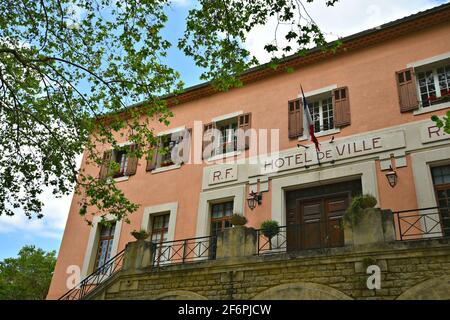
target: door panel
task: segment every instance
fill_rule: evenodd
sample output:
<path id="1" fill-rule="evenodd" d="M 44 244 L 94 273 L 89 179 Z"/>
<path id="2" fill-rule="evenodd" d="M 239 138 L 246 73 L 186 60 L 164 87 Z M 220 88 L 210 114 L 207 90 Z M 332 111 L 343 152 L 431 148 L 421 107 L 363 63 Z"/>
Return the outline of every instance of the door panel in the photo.
<path id="1" fill-rule="evenodd" d="M 349 202 L 348 196 L 344 197 L 325 199 L 325 212 L 327 219 L 327 226 L 326 231 L 327 243 L 329 247 L 338 247 L 344 245 L 344 236 L 342 224 L 342 218 L 344 214 Z"/>
<path id="2" fill-rule="evenodd" d="M 301 241 L 299 249 L 309 249 L 320 248 L 322 245 L 322 238 L 323 238 L 321 230 L 322 214 L 322 200 L 314 200 L 316 201 L 300 202 L 298 206 L 299 210 L 300 224 L 299 232 L 300 232 Z"/>

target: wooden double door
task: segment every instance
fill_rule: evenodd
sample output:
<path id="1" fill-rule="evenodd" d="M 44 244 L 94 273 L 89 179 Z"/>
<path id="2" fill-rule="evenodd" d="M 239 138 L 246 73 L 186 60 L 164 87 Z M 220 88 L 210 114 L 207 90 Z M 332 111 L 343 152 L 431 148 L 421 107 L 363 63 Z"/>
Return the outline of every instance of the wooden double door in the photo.
<path id="1" fill-rule="evenodd" d="M 287 250 L 292 251 L 323 248 L 337 247 L 344 246 L 344 235 L 342 223 L 342 219 L 350 200 L 350 192 L 337 194 L 320 196 L 315 198 L 299 199 L 294 200 L 296 204 L 292 209 L 287 211 Z"/>

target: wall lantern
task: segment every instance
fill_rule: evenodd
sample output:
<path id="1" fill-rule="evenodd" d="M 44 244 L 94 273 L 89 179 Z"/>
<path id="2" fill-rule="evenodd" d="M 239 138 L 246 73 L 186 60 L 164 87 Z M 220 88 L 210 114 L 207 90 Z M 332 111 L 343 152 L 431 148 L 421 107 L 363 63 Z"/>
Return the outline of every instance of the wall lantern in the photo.
<path id="1" fill-rule="evenodd" d="M 394 188 L 397 183 L 397 175 L 396 171 L 392 169 L 392 165 L 390 168 L 390 171 L 386 173 L 386 176 L 388 180 L 390 186 Z"/>
<path id="2" fill-rule="evenodd" d="M 262 201 L 262 193 L 257 193 L 253 191 L 249 193 L 249 197 L 247 199 L 248 205 L 251 210 L 253 210 L 256 206 L 257 205 L 261 205 Z"/>

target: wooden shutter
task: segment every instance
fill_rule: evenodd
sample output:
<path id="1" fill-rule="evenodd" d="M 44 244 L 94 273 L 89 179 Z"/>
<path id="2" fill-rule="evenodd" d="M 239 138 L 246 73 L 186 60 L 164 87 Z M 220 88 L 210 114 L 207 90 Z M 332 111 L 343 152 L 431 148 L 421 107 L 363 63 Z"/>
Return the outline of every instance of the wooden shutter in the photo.
<path id="1" fill-rule="evenodd" d="M 160 145 L 161 143 L 160 138 L 158 138 L 159 142 L 158 141 L 158 146 L 154 148 L 152 158 L 147 160 L 146 169 L 146 171 L 151 171 L 155 169 L 156 169 L 158 157 L 159 157 L 158 151 L 161 146 Z"/>
<path id="2" fill-rule="evenodd" d="M 203 130 L 203 138 L 202 157 L 205 158 L 204 153 L 206 146 L 207 146 L 213 143 L 212 140 L 213 132 L 212 134 L 212 129 L 214 129 L 216 124 L 213 122 L 211 123 L 205 124 Z M 211 154 L 206 156 L 206 159 L 214 155 L 214 148 L 211 149 Z"/>
<path id="3" fill-rule="evenodd" d="M 298 99 L 292 100 L 288 102 L 288 124 L 289 138 L 295 138 L 301 136 L 303 133 L 303 104 L 302 99 Z"/>
<path id="4" fill-rule="evenodd" d="M 100 170 L 99 177 L 100 179 L 104 179 L 107 178 L 109 172 L 110 164 L 112 156 L 113 151 L 112 150 L 108 150 L 104 152 L 103 157 L 102 165 Z"/>
<path id="5" fill-rule="evenodd" d="M 414 74 L 414 68 L 409 68 L 396 72 L 396 77 L 398 92 L 400 107 L 400 112 L 406 112 L 418 109 L 419 103 L 417 96 L 416 86 Z"/>
<path id="6" fill-rule="evenodd" d="M 333 109 L 334 127 L 340 127 L 350 125 L 351 121 L 350 111 L 349 94 L 348 87 L 342 87 L 334 90 L 332 95 L 333 103 Z"/>
<path id="7" fill-rule="evenodd" d="M 250 138 L 247 134 L 246 136 L 245 134 L 248 129 L 251 129 L 251 113 L 246 113 L 239 116 L 238 117 L 238 129 L 242 129 L 243 130 L 239 130 L 244 134 L 245 142 L 243 150 L 244 149 L 245 150 L 249 149 L 250 143 Z M 238 149 L 242 149 L 242 147 L 241 148 Z"/>
<path id="8" fill-rule="evenodd" d="M 134 175 L 135 174 L 137 169 L 138 159 L 136 156 L 128 156 L 128 160 L 126 174 L 128 176 Z M 130 147 L 130 151 L 132 152 L 136 150 L 137 145 L 136 144 L 132 144 Z"/>

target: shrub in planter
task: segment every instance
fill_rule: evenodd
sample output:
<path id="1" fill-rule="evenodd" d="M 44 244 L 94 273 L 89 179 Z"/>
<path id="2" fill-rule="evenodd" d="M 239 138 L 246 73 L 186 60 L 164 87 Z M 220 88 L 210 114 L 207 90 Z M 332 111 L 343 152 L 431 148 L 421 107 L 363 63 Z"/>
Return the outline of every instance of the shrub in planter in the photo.
<path id="1" fill-rule="evenodd" d="M 145 230 L 143 230 L 137 231 L 135 230 L 131 232 L 132 236 L 137 240 L 144 240 L 148 238 L 150 234 Z"/>
<path id="2" fill-rule="evenodd" d="M 231 219 L 231 223 L 236 226 L 242 226 L 246 224 L 247 222 L 247 218 L 244 216 L 236 213 L 232 215 Z"/>
<path id="3" fill-rule="evenodd" d="M 353 198 L 351 204 L 347 209 L 344 215 L 344 220 L 352 225 L 356 225 L 359 221 L 364 210 L 370 208 L 374 208 L 377 203 L 376 198 L 371 195 L 367 194 L 365 195 L 357 196 Z"/>
<path id="4" fill-rule="evenodd" d="M 261 231 L 263 234 L 265 236 L 270 239 L 279 233 L 279 224 L 277 221 L 271 220 L 266 220 L 268 221 L 264 221 L 261 225 Z"/>

